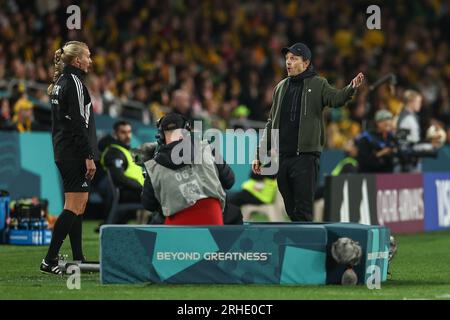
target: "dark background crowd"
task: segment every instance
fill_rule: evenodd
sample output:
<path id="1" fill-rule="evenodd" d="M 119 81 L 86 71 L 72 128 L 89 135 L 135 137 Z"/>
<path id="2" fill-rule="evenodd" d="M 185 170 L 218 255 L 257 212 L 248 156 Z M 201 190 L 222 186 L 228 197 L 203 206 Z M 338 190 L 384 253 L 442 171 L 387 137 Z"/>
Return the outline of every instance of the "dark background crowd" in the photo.
<path id="1" fill-rule="evenodd" d="M 360 133 L 378 109 L 387 109 L 397 116 L 401 109 L 403 91 L 414 88 L 424 96 L 420 116 L 423 136 L 431 123 L 447 130 L 447 143 L 450 143 L 450 1 L 439 0 L 415 1 L 248 1 L 226 0 L 116 1 L 0 0 L 0 127 L 5 130 L 31 131 L 49 129 L 49 123 L 45 121 L 48 100 L 45 91 L 52 78 L 54 52 L 70 39 L 87 42 L 92 54 L 93 68 L 87 80 L 95 112 L 112 116 L 137 117 L 145 123 L 153 122 L 166 112 L 173 110 L 195 119 L 203 119 L 206 125 L 224 129 L 239 124 L 259 127 L 268 117 L 274 85 L 286 75 L 284 59 L 279 50 L 283 47 L 300 41 L 309 45 L 313 53 L 312 63 L 319 74 L 326 77 L 335 87 L 343 87 L 360 71 L 366 75 L 366 82 L 348 107 L 326 113 L 328 148 L 343 148 L 346 142 Z M 66 8 L 75 3 L 81 7 L 81 30 L 68 30 Z M 381 9 L 381 30 L 368 30 L 366 7 L 376 3 Z M 370 85 L 388 73 L 394 73 L 395 79 L 371 91 Z"/>

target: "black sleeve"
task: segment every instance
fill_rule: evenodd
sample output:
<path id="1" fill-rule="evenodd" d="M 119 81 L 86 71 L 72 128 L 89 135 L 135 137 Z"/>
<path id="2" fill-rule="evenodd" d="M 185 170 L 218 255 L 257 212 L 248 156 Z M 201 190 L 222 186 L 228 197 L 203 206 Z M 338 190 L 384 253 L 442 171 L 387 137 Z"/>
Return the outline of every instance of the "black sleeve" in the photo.
<path id="1" fill-rule="evenodd" d="M 232 188 L 235 182 L 235 178 L 234 173 L 227 163 L 225 163 L 225 160 L 223 164 L 216 164 L 219 174 L 219 179 L 223 188 L 227 190 Z"/>
<path id="2" fill-rule="evenodd" d="M 140 192 L 142 191 L 142 186 L 136 181 L 125 176 L 124 172 L 126 169 L 128 164 L 126 159 L 122 152 L 116 149 L 111 147 L 105 155 L 105 165 L 110 172 L 114 183 L 117 187 L 135 191 Z"/>
<path id="3" fill-rule="evenodd" d="M 144 208 L 149 211 L 153 212 L 157 211 L 160 207 L 160 204 L 157 199 L 156 199 L 154 190 L 151 181 L 150 177 L 147 174 L 142 191 L 141 197 L 141 201 Z"/>
<path id="4" fill-rule="evenodd" d="M 216 157 L 215 149 L 213 149 L 212 153 L 215 158 L 215 163 L 217 170 L 218 168 L 219 179 L 223 188 L 227 190 L 232 188 L 235 182 L 235 178 L 234 173 L 231 168 L 219 154 Z"/>
<path id="5" fill-rule="evenodd" d="M 89 115 L 85 113 L 83 84 L 76 76 L 72 76 L 67 79 L 64 93 L 65 95 L 64 100 L 67 107 L 68 114 L 70 117 L 71 128 L 75 143 L 80 151 L 81 154 L 86 160 L 90 155 L 93 156 L 93 151 L 89 141 L 88 132 L 88 127 Z"/>
<path id="6" fill-rule="evenodd" d="M 362 138 L 357 142 L 358 152 L 358 157 L 357 157 L 360 168 L 366 169 L 363 171 L 373 172 L 377 172 L 384 164 L 383 159 L 376 157 L 375 153 L 378 151 L 374 147 L 367 139 Z"/>

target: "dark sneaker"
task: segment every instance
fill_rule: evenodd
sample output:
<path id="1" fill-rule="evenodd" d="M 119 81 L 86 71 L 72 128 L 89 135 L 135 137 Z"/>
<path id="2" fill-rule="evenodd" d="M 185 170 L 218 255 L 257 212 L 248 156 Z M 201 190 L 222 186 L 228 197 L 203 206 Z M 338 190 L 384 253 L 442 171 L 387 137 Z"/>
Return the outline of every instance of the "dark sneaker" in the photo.
<path id="1" fill-rule="evenodd" d="M 57 261 L 56 264 L 51 264 L 45 261 L 45 259 L 43 259 L 40 266 L 40 270 L 42 273 L 58 275 L 62 275 L 63 274 Z"/>

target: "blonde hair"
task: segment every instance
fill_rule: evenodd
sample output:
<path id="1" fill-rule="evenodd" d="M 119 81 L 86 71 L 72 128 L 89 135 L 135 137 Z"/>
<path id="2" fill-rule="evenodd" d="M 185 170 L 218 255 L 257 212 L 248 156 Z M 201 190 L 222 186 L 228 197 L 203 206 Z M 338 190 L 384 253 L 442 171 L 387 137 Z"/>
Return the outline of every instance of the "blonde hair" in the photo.
<path id="1" fill-rule="evenodd" d="M 46 92 L 50 95 L 53 89 L 54 85 L 60 76 L 62 72 L 65 65 L 69 64 L 77 57 L 81 57 L 83 53 L 83 50 L 88 48 L 87 44 L 79 41 L 69 41 L 61 48 L 55 51 L 54 58 L 54 73 L 52 82 L 48 88 Z"/>
<path id="2" fill-rule="evenodd" d="M 406 90 L 403 95 L 403 100 L 404 104 L 407 104 L 412 101 L 418 97 L 422 96 L 421 95 L 418 91 L 412 90 Z"/>

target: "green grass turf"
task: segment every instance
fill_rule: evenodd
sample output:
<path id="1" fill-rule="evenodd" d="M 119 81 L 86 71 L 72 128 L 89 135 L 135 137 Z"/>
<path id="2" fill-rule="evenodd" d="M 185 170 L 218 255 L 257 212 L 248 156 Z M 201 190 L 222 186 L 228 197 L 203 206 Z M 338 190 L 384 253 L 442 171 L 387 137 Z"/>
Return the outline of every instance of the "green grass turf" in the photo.
<path id="1" fill-rule="evenodd" d="M 0 299 L 220 299 L 339 299 L 450 299 L 450 231 L 435 232 L 415 235 L 396 236 L 399 249 L 392 265 L 393 280 L 383 283 L 380 290 L 370 290 L 365 286 L 344 287 L 335 285 L 331 286 L 291 286 L 269 285 L 157 285 L 153 284 L 139 285 L 100 285 L 99 274 L 82 274 L 80 290 L 67 290 L 66 278 L 41 274 L 38 269 L 40 262 L 46 251 L 46 247 L 16 246 L 0 245 Z M 90 260 L 97 260 L 99 251 L 98 244 L 98 234 L 93 233 L 98 222 L 86 221 L 84 225 L 84 241 L 85 253 Z M 60 252 L 71 253 L 68 240 Z"/>

